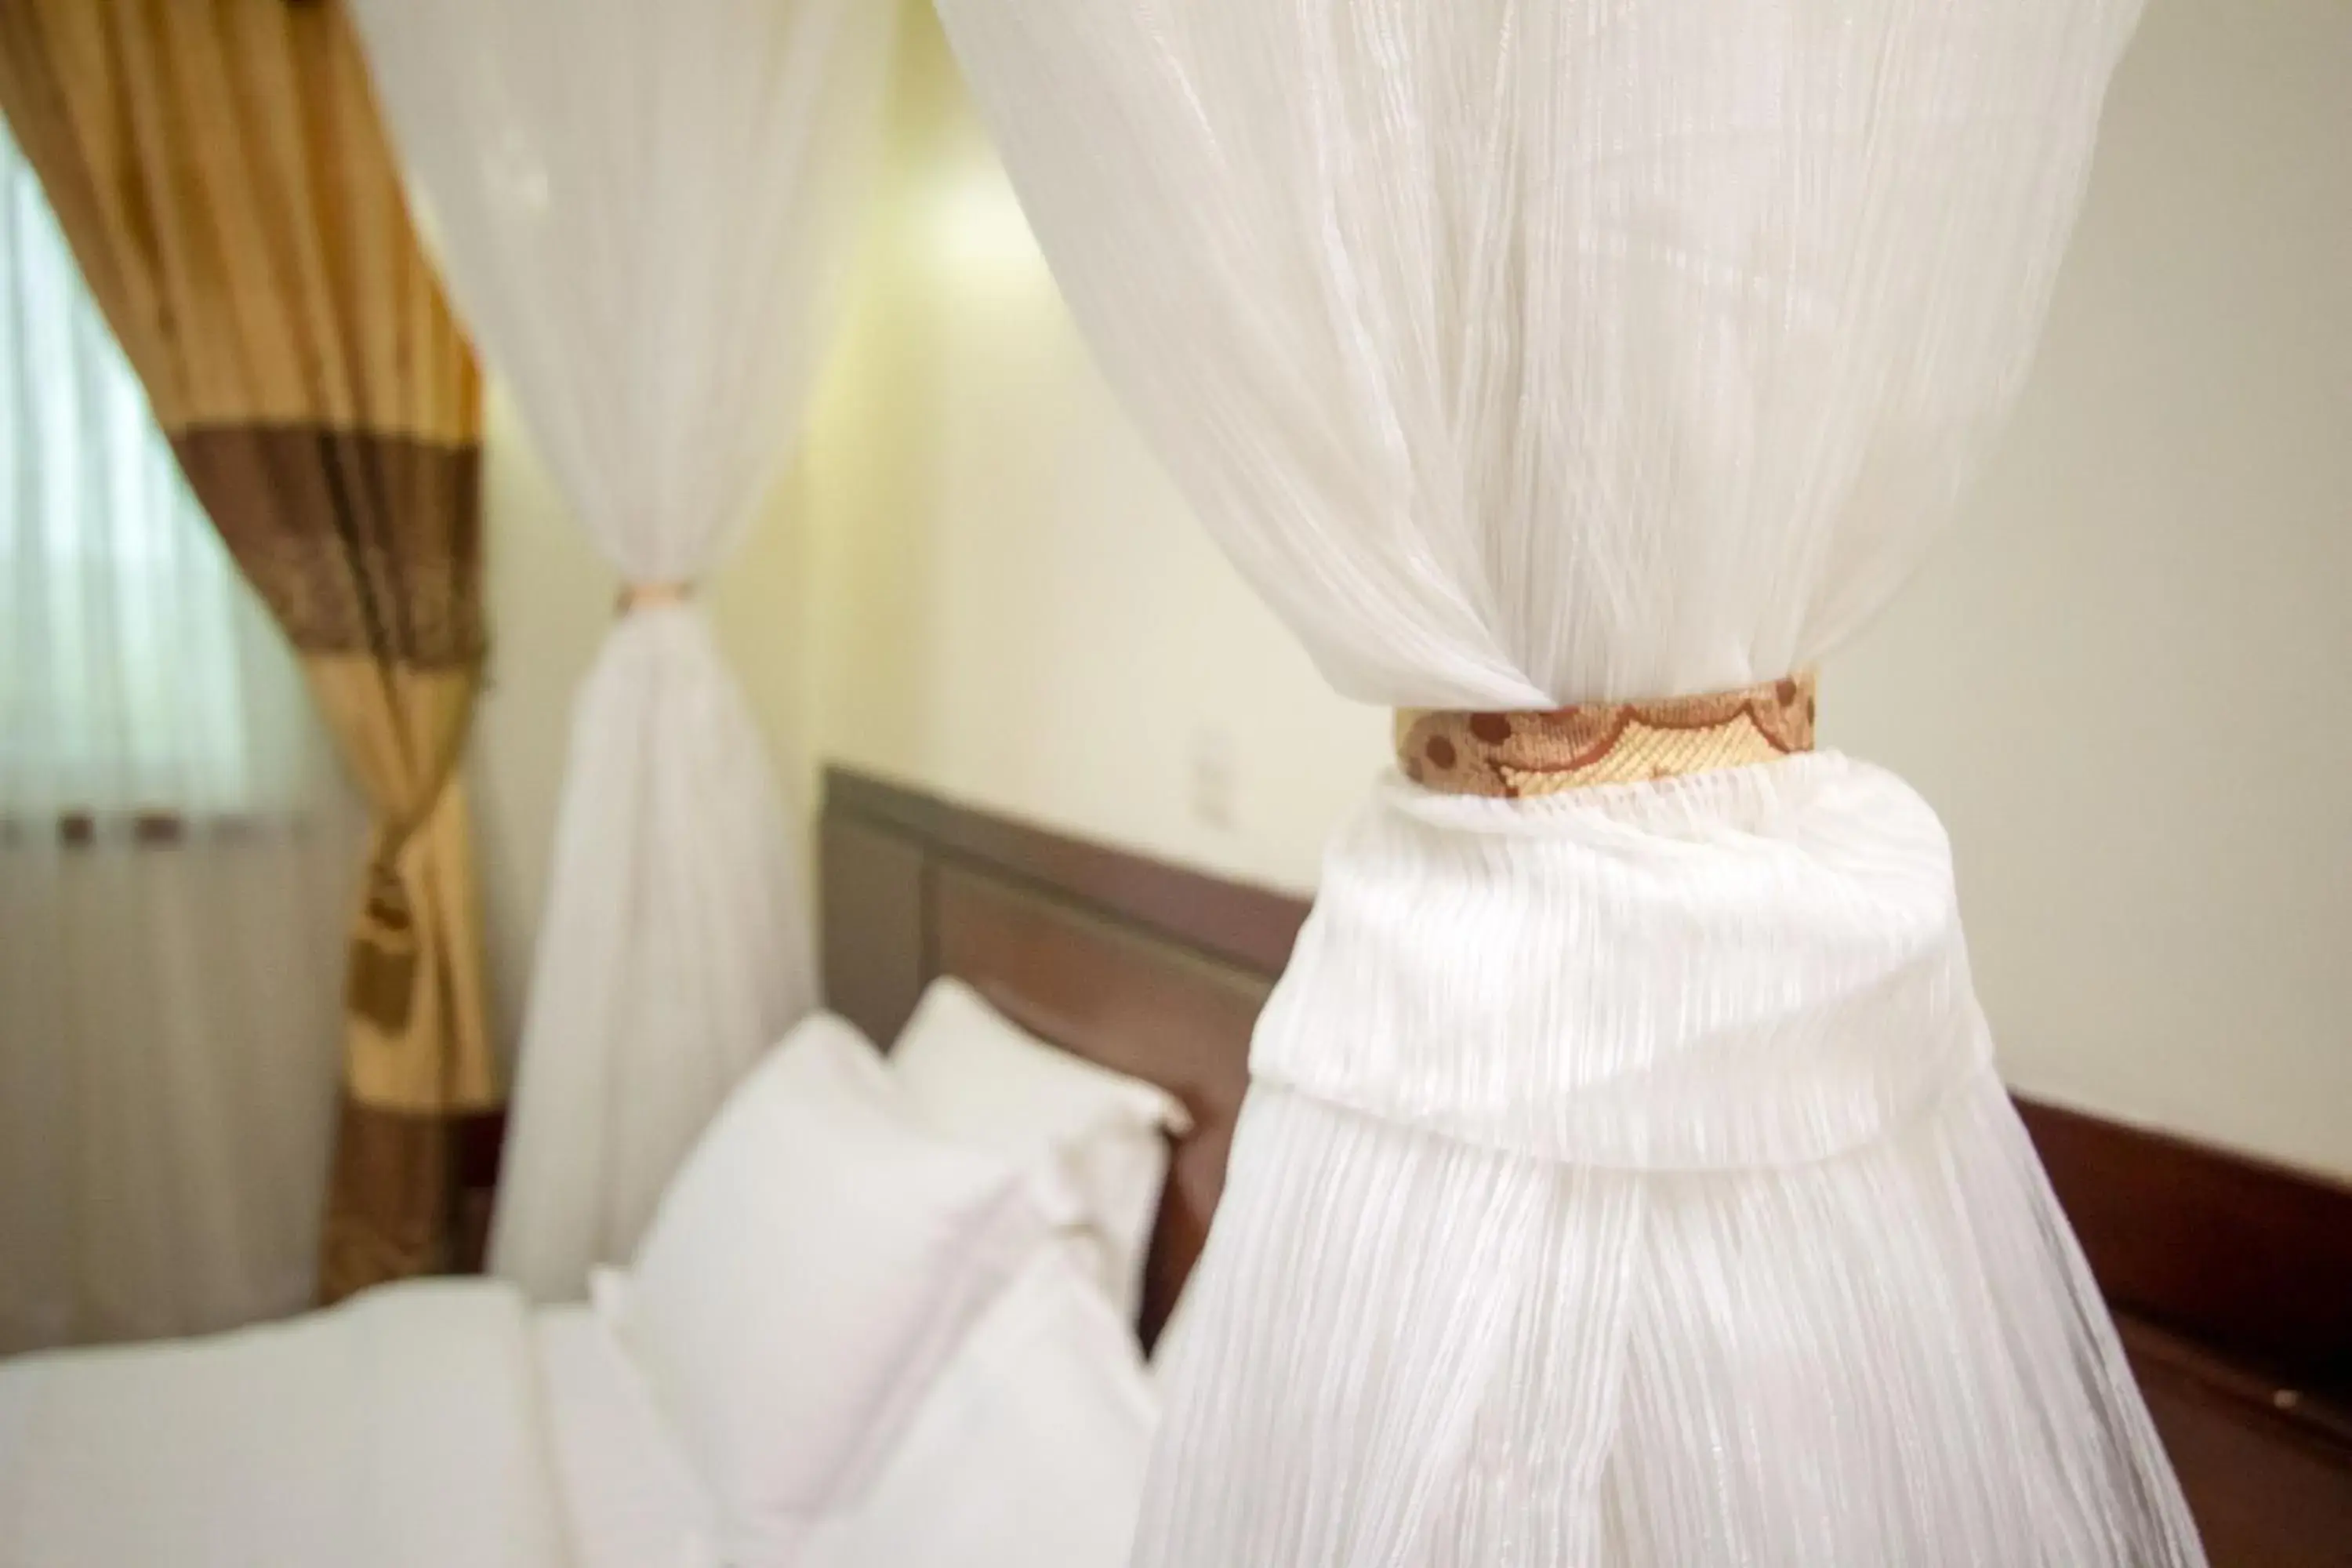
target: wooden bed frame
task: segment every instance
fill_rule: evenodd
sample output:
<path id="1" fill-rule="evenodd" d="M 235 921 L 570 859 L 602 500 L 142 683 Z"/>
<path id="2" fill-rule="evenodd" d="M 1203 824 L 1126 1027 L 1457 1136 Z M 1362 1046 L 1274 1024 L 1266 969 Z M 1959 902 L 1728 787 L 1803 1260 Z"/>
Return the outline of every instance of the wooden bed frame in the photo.
<path id="1" fill-rule="evenodd" d="M 1171 1090 L 1191 1110 L 1195 1131 L 1179 1142 L 1148 1265 L 1140 1332 L 1147 1346 L 1157 1335 L 1206 1238 L 1244 1090 L 1250 1029 L 1307 912 L 1304 901 L 1192 872 L 967 808 L 843 769 L 829 770 L 820 830 L 821 934 L 826 1001 L 883 1044 L 894 1038 L 932 976 L 956 974 L 1041 1038 Z M 2352 1189 L 2052 1106 L 2021 1101 L 2020 1108 L 2116 1318 L 2218 1567 L 2352 1568 Z"/>
<path id="2" fill-rule="evenodd" d="M 966 810 L 842 770 L 829 772 L 820 836 L 821 936 L 826 1003 L 884 1045 L 895 1038 L 930 978 L 949 973 L 970 983 L 999 1010 L 1049 1043 L 1171 1090 L 1191 1113 L 1193 1130 L 1172 1146 L 1171 1173 L 1147 1264 L 1140 1334 L 1148 1347 L 1156 1338 L 1199 1254 L 1223 1184 L 1227 1151 L 1247 1082 L 1246 1056 L 1254 1020 L 1286 958 L 1305 911 L 1296 901 Z"/>

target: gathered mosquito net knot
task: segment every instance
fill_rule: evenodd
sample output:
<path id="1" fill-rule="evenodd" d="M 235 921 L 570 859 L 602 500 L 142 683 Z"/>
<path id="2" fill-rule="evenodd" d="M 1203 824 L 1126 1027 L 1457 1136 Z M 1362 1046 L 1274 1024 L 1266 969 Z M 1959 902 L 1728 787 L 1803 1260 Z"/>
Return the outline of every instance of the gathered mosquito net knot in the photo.
<path id="1" fill-rule="evenodd" d="M 1776 761 L 1507 802 L 1439 793 L 1391 776 L 1330 847 L 1314 916 L 1257 1027 L 1253 1074 L 1392 1123 L 1549 1161 L 1617 1170 L 1759 1170 L 1817 1162 L 1883 1139 L 1983 1069 L 1990 1039 L 1973 997 L 1944 833 L 1928 806 L 1890 775 L 1836 755 L 1797 752 Z"/>
<path id="2" fill-rule="evenodd" d="M 1925 805 L 1890 777 L 1839 758 L 1813 759 L 1816 681 L 1809 670 L 1730 692 L 1534 710 L 1399 710 L 1396 776 L 1332 847 L 1315 912 L 1255 1037 L 1254 1072 L 1334 1104 L 1498 1151 L 1612 1170 L 1758 1170 L 1824 1160 L 1883 1138 L 1986 1065 L 1990 1039 L 1972 998 L 1942 831 Z"/>
<path id="3" fill-rule="evenodd" d="M 1989 1058 L 1941 826 L 1899 779 L 1811 744 L 1810 691 L 1785 690 L 1885 605 L 1941 526 L 2021 384 L 2085 179 L 2105 90 L 2139 0 L 940 0 L 938 9 L 1057 279 L 1104 372 L 1196 510 L 1343 694 L 1403 710 L 1404 755 L 1329 846 L 1314 910 L 1256 1029 L 1253 1074 L 1137 1534 L 1136 1568 L 1453 1568 L 1508 1563 L 2177 1567 L 2200 1561 L 2193 1532 L 2096 1296 Z"/>

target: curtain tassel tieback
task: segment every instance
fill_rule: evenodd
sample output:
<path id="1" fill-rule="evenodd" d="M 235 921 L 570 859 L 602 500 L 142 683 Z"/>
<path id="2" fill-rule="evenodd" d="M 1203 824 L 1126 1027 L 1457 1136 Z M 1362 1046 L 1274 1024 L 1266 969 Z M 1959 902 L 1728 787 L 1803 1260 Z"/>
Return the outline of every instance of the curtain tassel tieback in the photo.
<path id="1" fill-rule="evenodd" d="M 387 1035 L 398 1036 L 406 1030 L 412 1014 L 421 954 L 415 914 L 397 859 L 406 836 L 386 831 L 371 858 L 359 918 L 349 939 L 345 994 L 346 1011 L 371 1023 Z"/>
<path id="2" fill-rule="evenodd" d="M 426 780 L 411 811 L 380 820 L 368 860 L 359 915 L 347 941 L 345 1012 L 395 1037 L 406 1033 L 413 1016 L 424 956 L 415 908 L 403 859 L 413 839 L 432 816 L 455 770 L 459 746 L 445 747 L 441 767 Z M 470 691 L 460 715 L 471 713 Z"/>
<path id="3" fill-rule="evenodd" d="M 1511 798 L 1554 794 L 1591 785 L 1653 780 L 1766 762 L 1814 748 L 1815 675 L 1811 670 L 1736 691 L 1637 702 L 1581 704 L 1546 711 L 1398 710 L 1394 725 L 1399 768 L 1413 782 L 1437 793 Z"/>
<path id="4" fill-rule="evenodd" d="M 694 582 L 683 580 L 671 580 L 631 584 L 623 587 L 616 597 L 614 614 L 624 617 L 638 611 L 685 605 L 690 601 L 695 591 Z"/>

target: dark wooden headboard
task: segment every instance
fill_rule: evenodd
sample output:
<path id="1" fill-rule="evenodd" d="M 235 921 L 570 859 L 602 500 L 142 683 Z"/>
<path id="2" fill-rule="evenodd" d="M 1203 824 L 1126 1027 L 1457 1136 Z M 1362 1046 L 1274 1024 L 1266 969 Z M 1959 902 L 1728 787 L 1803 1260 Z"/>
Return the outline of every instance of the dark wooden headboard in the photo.
<path id="1" fill-rule="evenodd" d="M 1226 1155 L 1244 1088 L 1249 1030 L 1307 913 L 1302 900 L 1191 872 L 963 807 L 845 770 L 829 770 L 820 833 L 824 967 L 828 1004 L 887 1045 L 932 976 L 956 974 L 1041 1038 L 1168 1088 L 1190 1108 L 1197 1129 L 1178 1144 L 1148 1268 L 1141 1334 L 1151 1342 L 1197 1258 L 1223 1184 Z M 2020 1107 L 2118 1321 L 2217 1564 L 2352 1564 L 2352 1194 L 2343 1186 L 2078 1113 L 2023 1101 Z"/>
<path id="2" fill-rule="evenodd" d="M 1166 1088 L 1185 1105 L 1195 1125 L 1172 1149 L 1170 1177 L 1147 1266 L 1140 1333 L 1147 1346 L 1155 1339 L 1200 1253 L 1223 1181 L 1226 1155 L 1247 1081 L 1247 1045 L 1256 1015 L 1287 956 L 1305 910 L 1297 900 L 1045 832 L 837 769 L 829 771 L 820 834 L 821 936 L 826 1003 L 887 1047 L 933 976 L 951 974 L 971 984 L 1009 1018 L 1057 1047 Z"/>

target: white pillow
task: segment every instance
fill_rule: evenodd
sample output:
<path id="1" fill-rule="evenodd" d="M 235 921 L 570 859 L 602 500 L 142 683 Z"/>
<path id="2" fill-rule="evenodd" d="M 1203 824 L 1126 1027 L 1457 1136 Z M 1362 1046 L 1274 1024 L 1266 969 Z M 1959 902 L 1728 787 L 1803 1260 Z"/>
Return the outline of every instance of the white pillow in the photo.
<path id="1" fill-rule="evenodd" d="M 905 1104 L 873 1047 L 845 1021 L 823 1014 L 800 1024 L 734 1090 L 664 1195 L 623 1292 L 599 1292 L 717 1500 L 728 1563 L 748 1568 L 793 1563 L 811 1522 L 855 1504 L 930 1383 L 978 1317 L 1048 1233 L 1027 1176 L 1014 1165 L 932 1133 Z"/>
<path id="2" fill-rule="evenodd" d="M 933 980 L 891 1051 L 891 1067 L 911 1099 L 944 1131 L 1057 1175 L 1083 1209 L 1085 1236 L 1096 1278 L 1131 1322 L 1139 1310 L 1145 1260 L 1169 1163 L 1165 1133 L 1190 1131 L 1190 1120 L 1180 1101 L 1159 1087 L 1093 1063 L 1042 1042 L 1003 1016 L 970 986 L 950 976 Z"/>
<path id="3" fill-rule="evenodd" d="M 1128 1324 L 1065 1247 L 1049 1247 L 1036 1253 L 977 1326 L 926 1397 L 862 1507 L 853 1515 L 827 1523 L 810 1538 L 804 1568 L 1126 1568 L 1159 1415 L 1158 1399 Z"/>

